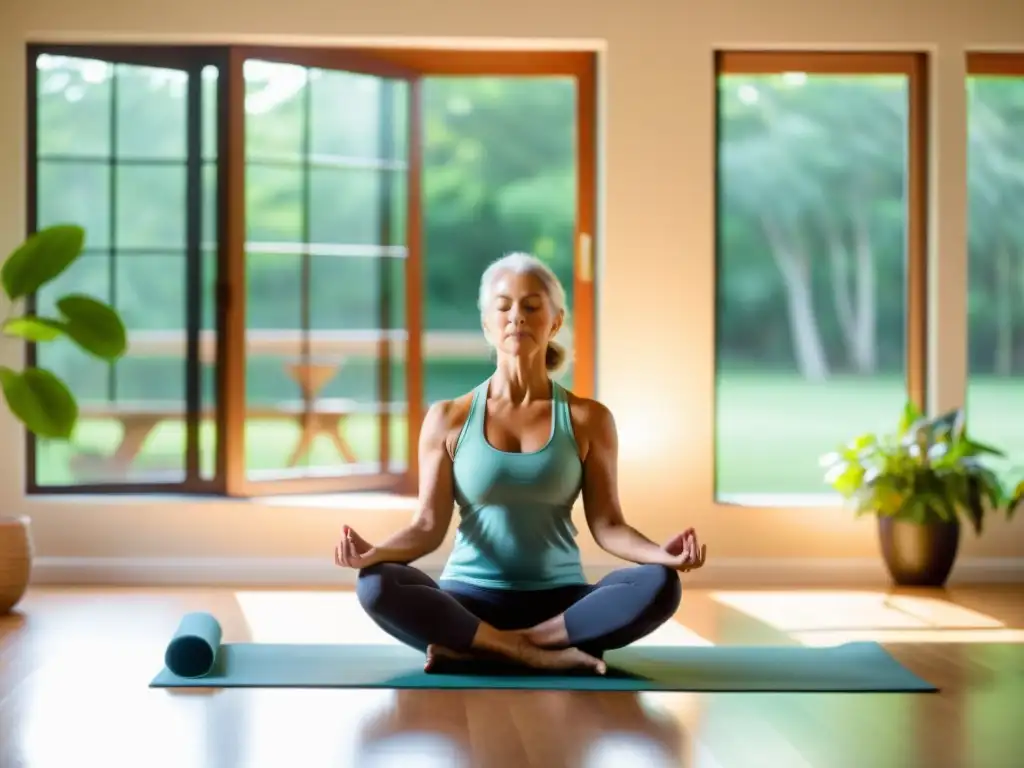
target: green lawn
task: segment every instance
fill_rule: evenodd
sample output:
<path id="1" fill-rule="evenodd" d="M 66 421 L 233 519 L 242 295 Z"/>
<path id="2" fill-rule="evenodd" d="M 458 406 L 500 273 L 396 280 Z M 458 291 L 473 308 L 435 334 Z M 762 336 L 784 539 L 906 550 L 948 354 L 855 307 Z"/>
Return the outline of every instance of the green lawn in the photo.
<path id="1" fill-rule="evenodd" d="M 800 494 L 830 492 L 823 483 L 819 457 L 862 432 L 877 430 L 888 431 L 896 426 L 906 397 L 902 380 L 882 378 L 833 380 L 821 385 L 809 384 L 789 375 L 733 374 L 721 378 L 718 386 L 716 455 L 717 491 L 719 495 L 758 493 Z M 997 445 L 1021 463 L 1024 458 L 1024 380 L 973 379 L 966 400 L 971 433 L 980 440 Z"/>
<path id="2" fill-rule="evenodd" d="M 90 472 L 89 480 L 104 480 L 103 469 L 97 466 L 113 454 L 120 440 L 121 428 L 116 422 L 108 420 L 82 420 L 72 443 L 41 445 L 39 450 L 38 473 L 40 484 L 51 485 L 82 482 L 82 472 Z M 246 426 L 246 467 L 253 472 L 286 470 L 289 457 L 298 441 L 300 431 L 297 424 L 280 421 L 249 421 Z M 150 435 L 135 465 L 139 480 L 145 480 L 147 469 L 165 479 L 184 472 L 185 430 L 180 422 L 168 421 Z M 348 418 L 344 435 L 361 462 L 375 463 L 379 457 L 379 424 L 376 418 L 361 415 Z M 312 452 L 297 469 L 337 467 L 342 461 L 335 447 L 325 437 L 319 437 Z M 200 459 L 204 476 L 212 476 L 215 464 L 215 432 L 212 424 L 204 424 L 201 431 Z M 391 417 L 391 459 L 400 463 L 406 460 L 405 417 Z M 110 479 L 120 481 L 125 478 L 115 476 Z"/>
<path id="3" fill-rule="evenodd" d="M 820 386 L 809 385 L 791 376 L 755 374 L 729 374 L 720 381 L 717 408 L 717 487 L 719 495 L 750 493 L 827 493 L 817 458 L 838 444 L 863 431 L 892 428 L 903 404 L 903 388 L 899 379 L 835 380 Z M 1024 464 L 1024 381 L 985 380 L 972 383 L 968 395 L 971 429 L 977 438 L 998 445 Z M 72 456 L 111 456 L 121 434 L 113 422 L 82 422 L 73 444 L 40 446 L 38 466 L 41 484 L 75 483 Z M 252 470 L 281 470 L 298 437 L 298 427 L 278 422 L 252 422 L 247 431 L 247 465 Z M 183 468 L 184 429 L 171 421 L 152 434 L 143 451 L 139 466 L 172 473 Z M 362 416 L 350 418 L 345 435 L 361 460 L 375 461 L 379 444 L 377 420 Z M 321 438 L 308 464 L 317 467 L 335 467 L 340 461 L 332 445 Z M 406 453 L 404 418 L 392 418 L 392 443 L 395 462 L 405 462 Z M 214 457 L 214 433 L 209 426 L 203 430 L 203 466 L 212 473 Z"/>

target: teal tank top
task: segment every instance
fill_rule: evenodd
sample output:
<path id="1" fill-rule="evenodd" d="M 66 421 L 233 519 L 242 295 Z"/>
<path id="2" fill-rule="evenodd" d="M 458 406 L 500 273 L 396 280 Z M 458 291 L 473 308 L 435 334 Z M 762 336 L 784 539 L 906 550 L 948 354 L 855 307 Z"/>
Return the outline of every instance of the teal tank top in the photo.
<path id="1" fill-rule="evenodd" d="M 576 538 L 577 532 L 571 518 L 573 505 L 581 491 L 583 470 L 572 426 L 567 392 L 552 381 L 552 425 L 548 443 L 537 452 L 523 453 L 499 451 L 487 441 L 484 428 L 489 380 L 474 388 L 470 412 L 457 441 L 454 457 L 454 491 L 460 519 L 452 552 L 440 578 L 488 588 L 519 590 L 535 590 L 586 583 Z"/>

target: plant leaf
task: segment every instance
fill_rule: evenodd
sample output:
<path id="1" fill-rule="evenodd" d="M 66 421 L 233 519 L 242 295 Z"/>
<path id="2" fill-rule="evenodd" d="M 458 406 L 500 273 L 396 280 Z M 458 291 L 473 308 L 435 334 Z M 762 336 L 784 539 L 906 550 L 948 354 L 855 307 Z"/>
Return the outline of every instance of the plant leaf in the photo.
<path id="1" fill-rule="evenodd" d="M 898 427 L 897 435 L 901 437 L 905 435 L 913 429 L 916 422 L 919 422 L 923 417 L 923 413 L 912 400 L 908 400 L 905 404 Z"/>
<path id="2" fill-rule="evenodd" d="M 64 324 L 56 320 L 32 316 L 26 316 L 11 319 L 5 322 L 1 330 L 7 335 L 17 337 L 30 342 L 45 342 L 52 341 L 62 335 L 64 328 Z"/>
<path id="3" fill-rule="evenodd" d="M 1011 520 L 1019 505 L 1024 504 L 1024 481 L 1021 481 L 1012 492 L 1011 496 L 1011 500 L 1007 507 L 1007 518 Z"/>
<path id="4" fill-rule="evenodd" d="M 64 332 L 85 351 L 95 356 L 108 361 L 117 360 L 125 351 L 127 346 L 126 331 L 122 321 L 116 311 L 104 303 L 86 295 L 72 294 L 63 297 L 57 301 L 57 307 L 66 318 Z"/>
<path id="5" fill-rule="evenodd" d="M 966 455 L 970 455 L 974 456 L 981 455 L 986 455 L 995 456 L 1001 458 L 1005 458 L 1005 453 L 999 449 L 981 442 L 966 438 L 962 441 Z"/>
<path id="6" fill-rule="evenodd" d="M 972 476 L 966 481 L 967 491 L 961 495 L 961 501 L 966 507 L 967 516 L 977 535 L 982 534 L 984 515 L 984 492 L 981 479 Z"/>
<path id="7" fill-rule="evenodd" d="M 78 407 L 74 397 L 66 385 L 51 372 L 37 368 L 30 368 L 19 374 L 9 368 L 0 366 L 0 383 L 11 412 L 33 433 L 44 438 L 68 439 L 73 432 L 78 418 Z"/>
<path id="8" fill-rule="evenodd" d="M 29 236 L 8 258 L 0 269 L 0 282 L 11 301 L 33 294 L 63 272 L 79 257 L 85 241 L 85 230 L 80 226 L 67 224 L 50 226 Z"/>

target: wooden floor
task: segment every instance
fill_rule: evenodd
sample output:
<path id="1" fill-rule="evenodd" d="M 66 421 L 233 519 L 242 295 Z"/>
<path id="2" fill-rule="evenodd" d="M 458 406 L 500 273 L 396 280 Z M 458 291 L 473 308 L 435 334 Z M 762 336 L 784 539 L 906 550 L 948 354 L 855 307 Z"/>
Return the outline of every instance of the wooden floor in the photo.
<path id="1" fill-rule="evenodd" d="M 185 693 L 146 688 L 161 666 L 163 648 L 185 610 L 211 610 L 222 620 L 226 640 L 336 642 L 387 640 L 362 616 L 351 592 L 59 588 L 33 589 L 15 614 L 0 618 L 0 767 L 236 768 L 345 766 L 418 768 L 511 767 L 657 768 L 664 766 L 803 768 L 883 768 L 887 766 L 1014 768 L 1024 764 L 1024 586 L 952 589 L 949 593 L 846 591 L 688 591 L 676 622 L 649 640 L 653 643 L 833 643 L 870 637 L 886 643 L 903 663 L 943 688 L 941 694 L 653 694 L 471 691 L 207 690 Z"/>

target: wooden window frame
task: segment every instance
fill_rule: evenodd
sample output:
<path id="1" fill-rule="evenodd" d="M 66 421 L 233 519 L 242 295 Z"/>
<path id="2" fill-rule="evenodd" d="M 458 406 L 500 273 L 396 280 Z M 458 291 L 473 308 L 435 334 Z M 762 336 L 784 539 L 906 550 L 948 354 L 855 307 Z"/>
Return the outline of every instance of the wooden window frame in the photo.
<path id="1" fill-rule="evenodd" d="M 925 411 L 928 403 L 927 369 L 929 211 L 928 207 L 929 109 L 929 77 L 928 54 L 919 52 L 721 50 L 715 52 L 714 79 L 716 106 L 715 158 L 719 157 L 718 114 L 717 97 L 719 77 L 723 75 L 805 73 L 815 75 L 839 74 L 862 75 L 906 75 L 908 86 L 907 223 L 906 259 L 907 280 L 906 297 L 906 385 L 908 398 Z M 716 263 L 720 246 L 718 205 L 716 201 Z"/>
<path id="2" fill-rule="evenodd" d="M 348 48 L 229 45 L 119 45 L 49 44 L 40 42 L 27 45 L 26 89 L 28 234 L 36 230 L 36 58 L 42 54 L 98 58 L 108 62 L 170 67 L 197 72 L 211 63 L 219 67 L 217 128 L 218 144 L 216 340 L 217 388 L 216 427 L 216 468 L 213 479 L 200 480 L 198 473 L 198 391 L 190 393 L 187 439 L 190 457 L 186 482 L 168 483 L 139 482 L 41 485 L 37 482 L 36 437 L 26 431 L 26 490 L 28 494 L 104 494 L 177 493 L 240 497 L 269 494 L 382 490 L 415 495 L 418 484 L 417 450 L 423 413 L 422 209 L 419 199 L 421 157 L 410 158 L 408 238 L 406 284 L 407 360 L 413 362 L 407 384 L 407 467 L 399 483 L 379 488 L 347 484 L 344 478 L 305 478 L 262 483 L 246 477 L 244 444 L 246 359 L 245 268 L 244 111 L 240 108 L 244 97 L 243 61 L 247 58 L 284 61 L 304 66 L 371 70 L 378 74 L 403 78 L 410 84 L 413 102 L 418 104 L 421 79 L 440 76 L 567 76 L 576 79 L 577 216 L 574 236 L 573 319 L 574 392 L 587 398 L 595 395 L 596 330 L 594 256 L 596 245 L 597 176 L 597 52 L 588 51 L 479 50 L 418 48 L 353 47 Z M 186 365 L 198 376 L 198 338 L 186 342 Z M 410 135 L 419 134 L 418 109 L 411 113 Z M 26 344 L 25 363 L 35 363 L 35 344 Z M 419 154 L 421 142 L 412 141 L 409 154 Z"/>
<path id="3" fill-rule="evenodd" d="M 108 63 L 172 69 L 187 73 L 190 78 L 198 77 L 203 67 L 219 63 L 219 48 L 212 46 L 183 47 L 164 45 L 88 45 L 31 43 L 26 46 L 26 148 L 25 159 L 26 197 L 26 235 L 36 231 L 38 214 L 37 79 L 37 58 L 42 55 L 50 55 L 98 59 Z M 199 473 L 199 358 L 198 353 L 199 309 L 189 303 L 186 314 L 184 366 L 186 370 L 186 397 L 182 405 L 185 428 L 184 480 L 170 483 L 147 482 L 103 483 L 87 483 L 60 485 L 39 484 L 37 477 L 37 437 L 25 429 L 25 486 L 27 495 L 96 493 L 109 494 L 131 493 L 135 494 L 176 492 L 194 494 L 216 494 L 222 489 L 218 479 L 202 479 Z M 198 91 L 190 87 L 187 123 L 189 154 L 185 161 L 188 177 L 186 207 L 192 216 L 198 197 L 193 182 L 203 158 L 192 157 L 192 140 L 197 132 L 201 132 L 201 116 L 198 110 Z M 186 262 L 186 291 L 197 289 L 196 256 L 192 251 L 199 248 L 199 233 L 189 226 Z M 27 342 L 24 346 L 24 364 L 33 367 L 37 361 L 36 343 Z M 37 298 L 33 295 L 26 298 L 26 311 L 34 311 Z M 111 158 L 112 168 L 117 166 L 116 160 Z M 116 246 L 111 251 L 112 260 L 117 250 Z"/>
<path id="4" fill-rule="evenodd" d="M 966 70 L 968 76 L 987 76 L 1024 77 L 1024 51 L 1018 52 L 1003 52 L 971 51 L 966 54 Z"/>
<path id="5" fill-rule="evenodd" d="M 1024 79 L 1024 51 L 1010 52 L 988 51 L 970 51 L 966 53 L 965 68 L 965 81 L 975 77 L 1006 78 Z M 970 389 L 970 350 L 968 350 L 967 361 L 964 373 L 965 390 Z M 965 315 L 962 321 L 964 325 L 964 334 L 970 344 L 970 317 Z M 965 271 L 969 277 L 971 269 L 971 251 L 968 246 L 966 253 L 967 264 Z M 970 104 L 967 104 L 967 117 L 970 118 Z M 970 233 L 970 217 L 968 216 L 967 229 Z M 967 401 L 967 391 L 963 399 Z"/>
<path id="6" fill-rule="evenodd" d="M 929 111 L 930 71 L 928 54 L 914 51 L 755 50 L 716 50 L 714 54 L 712 83 L 715 107 L 714 139 L 715 175 L 715 261 L 717 274 L 721 260 L 721 185 L 719 181 L 720 145 L 720 80 L 723 75 L 745 75 L 799 73 L 811 75 L 904 75 L 907 80 L 906 238 L 905 349 L 905 390 L 907 399 L 925 411 L 929 404 L 928 369 L 929 171 Z M 712 493 L 715 503 L 744 504 L 739 498 L 758 498 L 757 506 L 773 506 L 764 500 L 777 494 L 744 493 L 735 495 L 724 493 L 719 489 L 717 465 L 713 470 Z M 716 329 L 715 377 L 719 366 Z M 716 396 L 713 408 L 716 413 L 719 406 Z M 795 494 L 781 494 L 791 500 Z"/>

